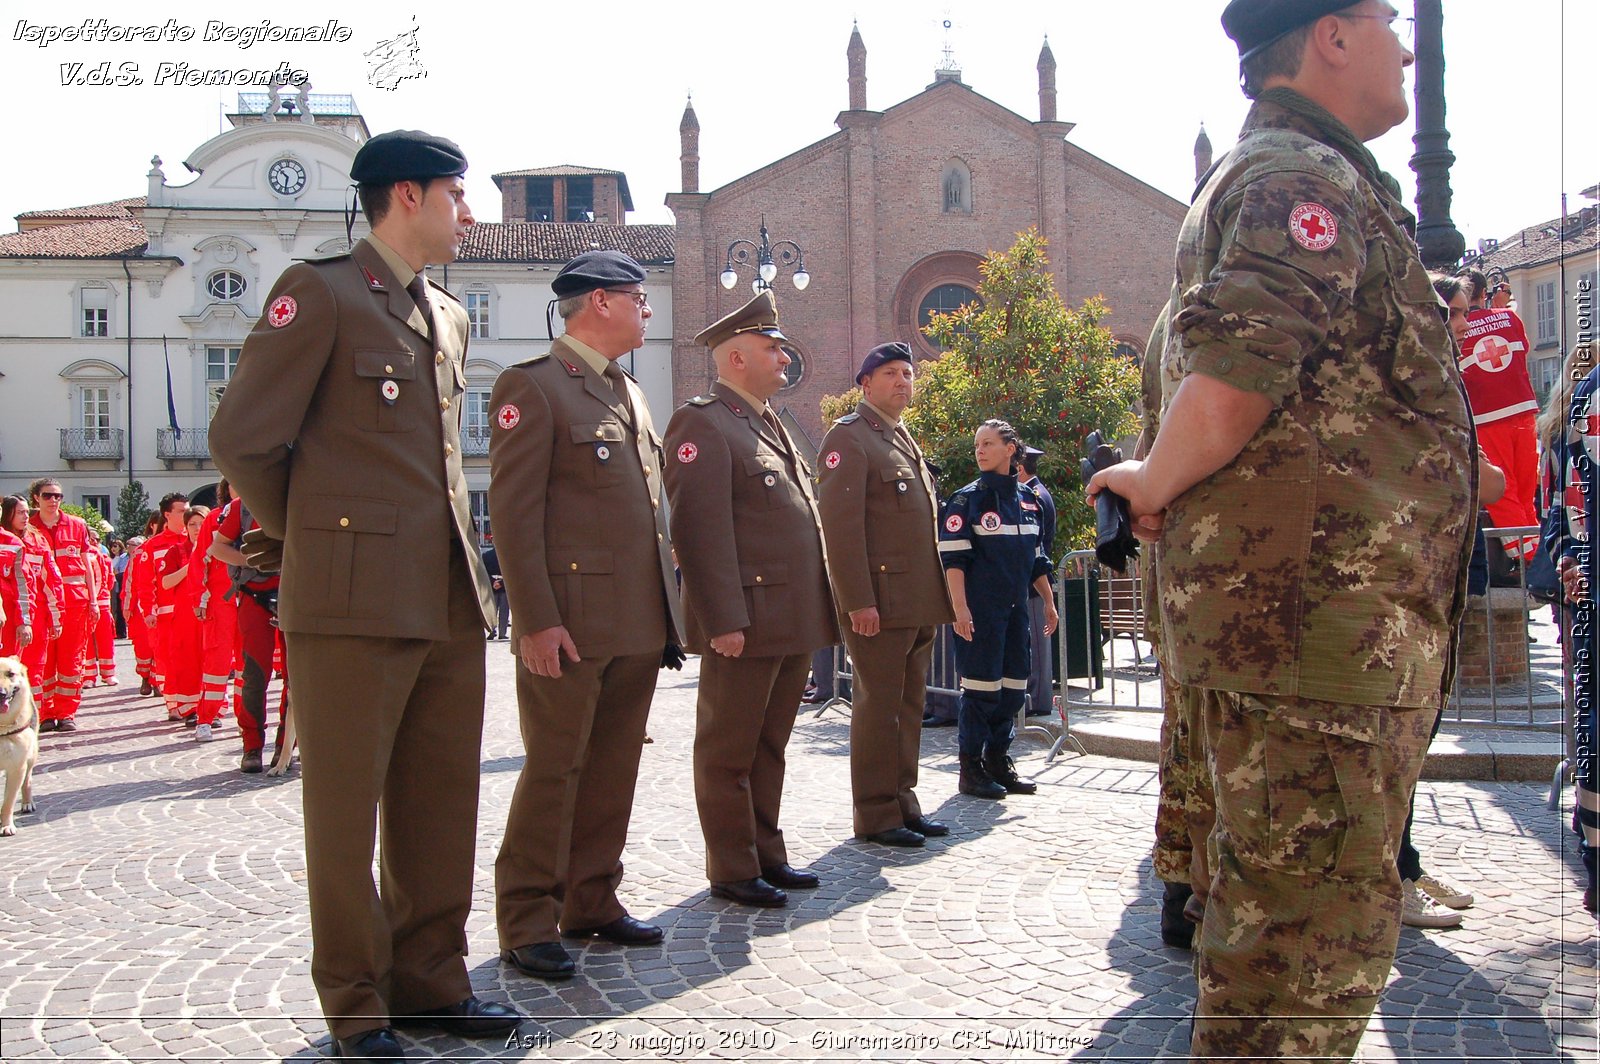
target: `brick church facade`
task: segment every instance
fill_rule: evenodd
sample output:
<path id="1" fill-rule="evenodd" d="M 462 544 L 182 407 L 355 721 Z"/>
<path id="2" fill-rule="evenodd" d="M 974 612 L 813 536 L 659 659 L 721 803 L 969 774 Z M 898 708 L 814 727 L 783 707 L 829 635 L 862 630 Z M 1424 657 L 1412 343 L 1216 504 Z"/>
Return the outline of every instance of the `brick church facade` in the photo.
<path id="1" fill-rule="evenodd" d="M 1070 306 L 1099 294 L 1110 304 L 1107 325 L 1127 353 L 1139 353 L 1171 283 L 1173 246 L 1186 206 L 1067 141 L 1074 124 L 1056 118 L 1055 62 L 1047 41 L 1039 56 L 1039 119 L 1032 122 L 963 84 L 958 70 L 942 69 L 924 91 L 883 111 L 867 108 L 866 49 L 857 30 L 848 45 L 849 107 L 836 118 L 838 132 L 712 191 L 698 190 L 698 121 L 691 103 L 682 120 L 682 191 L 667 196 L 676 221 L 673 285 L 673 391 L 675 404 L 703 390 L 714 375 L 707 350 L 691 342 L 698 329 L 750 298 L 753 273 L 743 269 L 731 291 L 719 284 L 732 240 L 755 239 L 763 220 L 774 239 L 792 240 L 802 247 L 811 284 L 797 292 L 786 269 L 774 283 L 783 326 L 801 367 L 775 402 L 817 440 L 822 429 L 818 399 L 849 389 L 854 369 L 870 346 L 901 339 L 929 358 L 938 353 L 917 330 L 932 309 L 951 309 L 979 286 L 978 266 L 988 251 L 1009 248 L 1018 233 L 1034 226 L 1046 237 L 1058 289 Z"/>

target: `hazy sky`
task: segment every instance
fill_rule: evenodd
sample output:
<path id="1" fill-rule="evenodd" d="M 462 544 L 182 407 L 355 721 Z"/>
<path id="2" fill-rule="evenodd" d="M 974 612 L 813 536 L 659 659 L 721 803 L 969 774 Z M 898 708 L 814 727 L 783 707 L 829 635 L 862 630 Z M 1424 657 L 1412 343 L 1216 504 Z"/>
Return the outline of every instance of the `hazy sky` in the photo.
<path id="1" fill-rule="evenodd" d="M 1220 0 L 1150 0 L 1144 4 L 1023 0 L 731 2 L 488 5 L 471 0 L 413 8 L 393 3 L 309 4 L 291 0 L 270 6 L 274 26 L 323 25 L 331 9 L 350 36 L 345 43 L 204 42 L 208 23 L 226 9 L 228 26 L 260 29 L 237 6 L 175 1 L 154 6 L 30 2 L 6 4 L 0 78 L 9 112 L 8 166 L 0 170 L 0 229 L 20 212 L 142 195 L 151 155 L 162 156 L 169 183 L 188 180 L 182 160 L 218 131 L 221 109 L 233 110 L 238 88 L 154 84 L 162 62 L 198 70 L 270 69 L 282 63 L 310 72 L 313 92 L 352 93 L 373 132 L 400 127 L 425 129 L 457 139 L 471 159 L 468 193 L 480 221 L 500 219 L 492 172 L 565 162 L 626 171 L 636 208 L 630 222 L 671 222 L 662 198 L 678 188 L 679 119 L 690 91 L 701 125 L 701 188 L 706 192 L 834 132 L 834 118 L 847 104 L 845 47 L 855 19 L 867 45 L 868 107 L 883 111 L 931 83 L 947 41 L 969 87 L 1030 120 L 1038 118 L 1036 59 L 1046 33 L 1058 63 L 1059 118 L 1078 124 L 1069 140 L 1185 202 L 1193 184 L 1193 142 L 1202 121 L 1219 153 L 1234 139 L 1248 103 L 1238 93 L 1236 51 L 1219 29 Z M 1563 189 L 1576 210 L 1583 190 L 1600 182 L 1600 127 L 1592 65 L 1600 37 L 1600 5 L 1590 0 L 1445 0 L 1448 116 L 1456 156 L 1454 218 L 1468 237 L 1501 236 L 1558 214 Z M 97 17 L 116 27 L 166 22 L 193 31 L 192 40 L 56 42 L 40 48 L 38 27 L 76 25 Z M 371 83 L 365 52 L 415 27 L 425 76 L 386 90 Z M 1410 121 L 1373 145 L 1380 161 L 1412 191 Z M 143 86 L 62 86 L 64 67 L 82 75 L 102 64 L 136 66 Z"/>

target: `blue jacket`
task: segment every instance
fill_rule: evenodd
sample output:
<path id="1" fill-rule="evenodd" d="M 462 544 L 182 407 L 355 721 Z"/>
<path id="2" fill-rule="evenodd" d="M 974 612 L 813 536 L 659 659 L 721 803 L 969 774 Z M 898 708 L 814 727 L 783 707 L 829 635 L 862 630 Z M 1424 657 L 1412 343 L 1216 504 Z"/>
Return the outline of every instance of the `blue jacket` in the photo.
<path id="1" fill-rule="evenodd" d="M 1021 603 L 1025 607 L 1031 583 L 1038 577 L 1050 573 L 1050 562 L 1044 552 L 1040 535 L 1040 502 L 1034 490 L 1018 485 L 1014 477 L 998 473 L 982 473 L 978 479 L 953 493 L 945 503 L 941 517 L 939 549 L 945 569 L 960 569 L 966 573 L 966 598 L 974 617 L 1002 614 Z"/>

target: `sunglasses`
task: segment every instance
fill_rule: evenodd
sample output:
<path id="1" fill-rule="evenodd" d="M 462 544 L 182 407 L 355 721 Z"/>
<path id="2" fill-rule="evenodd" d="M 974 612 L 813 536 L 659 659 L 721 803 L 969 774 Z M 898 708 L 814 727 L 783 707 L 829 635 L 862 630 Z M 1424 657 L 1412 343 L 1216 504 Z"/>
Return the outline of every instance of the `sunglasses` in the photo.
<path id="1" fill-rule="evenodd" d="M 38 496 L 42 499 L 60 499 L 64 498 L 64 494 L 61 492 L 40 492 Z"/>

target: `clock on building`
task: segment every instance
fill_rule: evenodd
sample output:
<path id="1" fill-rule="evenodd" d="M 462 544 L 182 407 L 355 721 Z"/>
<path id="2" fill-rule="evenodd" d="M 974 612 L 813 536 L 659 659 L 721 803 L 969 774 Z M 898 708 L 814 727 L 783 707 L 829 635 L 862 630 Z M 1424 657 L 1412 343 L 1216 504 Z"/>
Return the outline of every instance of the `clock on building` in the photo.
<path id="1" fill-rule="evenodd" d="M 268 173 L 269 183 L 274 192 L 284 196 L 293 196 L 299 194 L 305 187 L 307 176 L 305 168 L 297 161 L 291 158 L 277 159 L 270 167 Z"/>

